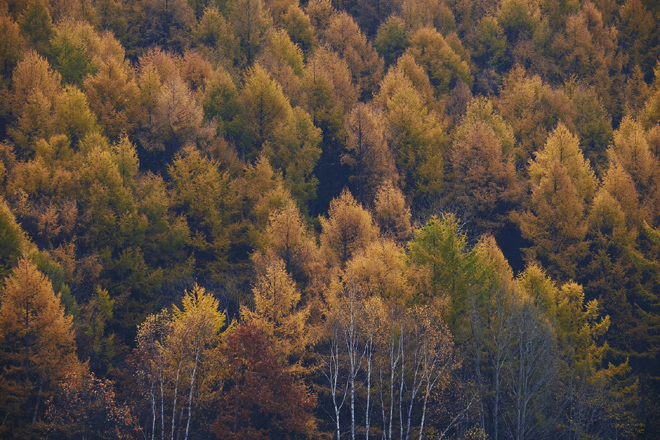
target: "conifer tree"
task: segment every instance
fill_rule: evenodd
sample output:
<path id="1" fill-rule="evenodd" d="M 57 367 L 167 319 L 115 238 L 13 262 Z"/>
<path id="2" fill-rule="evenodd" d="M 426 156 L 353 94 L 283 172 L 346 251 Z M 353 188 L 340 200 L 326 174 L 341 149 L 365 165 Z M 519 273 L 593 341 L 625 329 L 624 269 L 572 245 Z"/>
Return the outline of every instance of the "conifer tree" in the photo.
<path id="1" fill-rule="evenodd" d="M 44 401 L 54 393 L 58 381 L 65 379 L 65 374 L 79 375 L 82 371 L 82 366 L 75 355 L 76 346 L 72 328 L 72 317 L 65 314 L 59 296 L 54 293 L 50 281 L 38 271 L 35 265 L 27 260 L 21 259 L 5 282 L 0 297 L 0 360 L 1 370 L 0 391 L 3 396 L 2 411 L 5 422 L 1 425 L 5 435 L 14 438 L 29 438 L 34 431 L 35 421 L 41 418 L 45 407 Z"/>

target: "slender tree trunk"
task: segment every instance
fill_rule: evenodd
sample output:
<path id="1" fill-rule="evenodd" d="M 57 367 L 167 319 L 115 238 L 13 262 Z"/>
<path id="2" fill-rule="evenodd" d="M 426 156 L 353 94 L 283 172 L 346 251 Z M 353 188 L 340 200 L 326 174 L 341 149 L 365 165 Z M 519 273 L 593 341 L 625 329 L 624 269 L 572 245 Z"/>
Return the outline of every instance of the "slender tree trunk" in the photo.
<path id="1" fill-rule="evenodd" d="M 400 439 L 403 439 L 403 401 L 404 395 L 403 395 L 405 376 L 405 357 L 404 342 L 403 329 L 400 335 L 400 343 L 399 348 L 401 355 L 401 374 L 399 384 L 400 384 L 399 391 L 399 401 L 398 403 L 399 411 Z"/>
<path id="2" fill-rule="evenodd" d="M 178 391 L 178 382 L 181 368 L 182 358 L 179 362 L 175 382 L 175 386 L 173 400 L 172 416 L 171 427 L 171 440 L 174 440 L 174 434 L 176 423 L 176 407 Z"/>
<path id="3" fill-rule="evenodd" d="M 184 440 L 188 440 L 190 421 L 191 421 L 192 403 L 194 385 L 196 373 L 197 368 L 199 359 L 199 354 L 202 347 L 198 347 L 195 357 L 194 365 L 193 370 L 191 374 L 190 387 L 188 403 L 188 415 L 187 419 L 185 435 Z"/>
<path id="4" fill-rule="evenodd" d="M 373 342 L 373 335 L 371 335 L 369 339 L 368 345 L 367 370 L 367 399 L 366 404 L 365 427 L 365 439 L 368 440 L 369 438 L 370 424 L 370 408 L 371 386 L 372 360 Z"/>
<path id="5" fill-rule="evenodd" d="M 154 383 L 152 380 L 150 391 L 151 402 L 152 414 L 152 428 L 151 439 L 154 440 L 155 436 L 156 416 L 156 405 L 154 391 Z"/>

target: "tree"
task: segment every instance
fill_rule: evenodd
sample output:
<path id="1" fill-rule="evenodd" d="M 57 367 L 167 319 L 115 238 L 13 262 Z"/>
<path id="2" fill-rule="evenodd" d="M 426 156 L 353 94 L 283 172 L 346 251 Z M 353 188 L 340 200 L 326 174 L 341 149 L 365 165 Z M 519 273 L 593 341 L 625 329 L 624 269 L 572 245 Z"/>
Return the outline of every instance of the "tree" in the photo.
<path id="1" fill-rule="evenodd" d="M 282 363 L 271 349 L 265 336 L 259 329 L 251 325 L 240 325 L 228 338 L 222 351 L 226 364 L 227 375 L 217 411 L 218 415 L 211 429 L 218 438 L 237 440 L 249 439 L 264 440 L 278 436 L 302 435 L 311 436 L 315 429 L 315 420 L 312 414 L 316 399 L 309 395 L 305 387 L 295 381 L 294 377 L 284 369 Z"/>
<path id="2" fill-rule="evenodd" d="M 596 180 L 592 169 L 589 162 L 585 160 L 578 139 L 563 124 L 559 124 L 555 130 L 549 136 L 543 149 L 537 152 L 534 159 L 529 165 L 529 174 L 532 185 L 538 186 L 545 173 L 552 161 L 559 161 L 566 171 L 575 186 L 579 196 L 585 201 L 589 201 L 594 197 L 596 186 Z"/>
<path id="3" fill-rule="evenodd" d="M 510 53 L 510 47 L 507 43 L 503 28 L 495 17 L 489 15 L 484 17 L 480 20 L 475 34 L 471 42 L 474 51 L 472 57 L 477 66 L 483 69 L 492 69 L 496 72 L 501 74 L 507 71 L 511 64 Z"/>
<path id="4" fill-rule="evenodd" d="M 221 12 L 218 7 L 211 5 L 206 8 L 193 33 L 194 37 L 198 44 L 197 50 L 204 54 L 206 59 L 219 61 L 222 66 L 231 66 L 237 58 L 239 45 L 227 19 Z"/>
<path id="5" fill-rule="evenodd" d="M 97 116 L 105 134 L 112 140 L 117 140 L 123 132 L 127 134 L 132 133 L 137 117 L 134 113 L 135 106 L 132 102 L 139 93 L 137 85 L 133 79 L 133 72 L 129 65 L 122 60 L 109 59 L 105 62 L 101 63 L 96 74 L 84 80 L 85 91 L 90 108 Z"/>
<path id="6" fill-rule="evenodd" d="M 244 126 L 250 134 L 250 144 L 244 153 L 249 158 L 253 156 L 255 151 L 260 151 L 265 141 L 274 142 L 277 128 L 286 124 L 293 116 L 293 110 L 280 85 L 274 81 L 264 68 L 257 64 L 247 71 L 244 85 L 240 93 L 240 98 L 243 108 Z"/>
<path id="7" fill-rule="evenodd" d="M 59 73 L 52 70 L 45 59 L 33 51 L 29 51 L 17 65 L 12 73 L 13 94 L 12 99 L 12 115 L 19 120 L 15 127 L 10 127 L 8 132 L 18 146 L 21 152 L 29 151 L 30 144 L 40 137 L 46 137 L 53 134 L 53 129 L 50 123 L 52 109 L 61 91 L 61 77 Z"/>
<path id="8" fill-rule="evenodd" d="M 0 36 L 2 36 L 2 43 L 0 46 L 0 75 L 5 78 L 10 78 L 13 69 L 21 59 L 25 49 L 26 41 L 20 34 L 20 29 L 18 24 L 7 15 L 1 13 L 0 18 Z"/>
<path id="9" fill-rule="evenodd" d="M 203 404 L 207 404 L 220 378 L 214 373 L 218 366 L 217 351 L 222 338 L 222 329 L 226 326 L 225 314 L 218 310 L 218 301 L 202 287 L 195 285 L 191 291 L 186 291 L 182 301 L 182 309 L 175 305 L 170 312 L 166 310 L 156 315 L 151 315 L 140 325 L 136 339 L 137 347 L 133 350 L 132 367 L 139 380 L 140 393 L 150 402 L 146 405 L 149 409 L 147 421 L 151 422 L 151 437 L 155 437 L 159 421 L 161 438 L 170 437 L 172 440 L 181 436 L 187 440 L 191 432 L 206 426 L 194 416 L 196 408 Z"/>
<path id="10" fill-rule="evenodd" d="M 640 123 L 627 116 L 621 123 L 618 130 L 614 132 L 614 151 L 616 158 L 612 158 L 625 169 L 633 179 L 636 188 L 639 194 L 645 194 L 649 195 L 652 191 L 653 180 L 660 167 L 659 159 L 651 153 L 649 143 L 646 137 L 646 132 L 643 128 Z"/>
<path id="11" fill-rule="evenodd" d="M 506 368 L 506 380 L 512 384 L 510 389 L 512 401 L 511 411 L 508 415 L 511 437 L 518 439 L 524 439 L 547 432 L 548 428 L 544 415 L 548 409 L 549 401 L 549 386 L 553 381 L 556 367 L 555 360 L 551 354 L 555 349 L 552 327 L 548 319 L 544 317 L 531 301 L 523 297 L 522 302 L 515 311 L 512 320 L 513 341 L 510 347 L 511 353 L 511 359 Z"/>
<path id="12" fill-rule="evenodd" d="M 468 64 L 450 45 L 446 39 L 437 31 L 431 28 L 423 28 L 414 33 L 410 40 L 410 46 L 406 52 L 413 56 L 416 61 L 426 70 L 437 95 L 446 95 L 456 84 L 459 79 L 471 88 L 473 81 Z"/>
<path id="13" fill-rule="evenodd" d="M 94 51 L 98 51 L 98 43 L 99 37 L 95 33 L 91 25 L 83 22 L 77 22 L 71 19 L 67 19 L 58 24 L 55 29 L 55 33 L 51 41 L 51 51 L 55 66 L 62 76 L 64 83 L 71 85 L 82 86 L 83 79 L 89 75 L 96 73 L 98 66 L 97 60 L 92 58 Z"/>
<path id="14" fill-rule="evenodd" d="M 411 216 L 410 209 L 406 204 L 405 197 L 400 189 L 394 185 L 389 181 L 385 181 L 378 189 L 374 202 L 374 218 L 383 236 L 404 243 L 411 237 L 412 233 Z"/>
<path id="15" fill-rule="evenodd" d="M 271 20 L 266 11 L 262 0 L 238 0 L 233 3 L 229 13 L 229 21 L 232 27 L 234 35 L 238 38 L 240 50 L 242 57 L 239 63 L 244 66 L 251 66 L 258 53 L 259 48 L 266 36 L 266 34 L 271 25 Z"/>
<path id="16" fill-rule="evenodd" d="M 408 244 L 408 256 L 411 267 L 422 269 L 422 280 L 418 282 L 416 294 L 420 302 L 425 303 L 431 302 L 436 298 L 447 302 L 453 306 L 449 309 L 451 314 L 447 322 L 451 329 L 455 329 L 457 320 L 464 312 L 465 299 L 476 274 L 474 252 L 467 252 L 467 237 L 460 229 L 458 219 L 452 214 L 446 214 L 441 217 L 431 217 L 424 226 L 416 231 L 413 238 Z"/>
<path id="17" fill-rule="evenodd" d="M 55 102 L 53 118 L 54 127 L 58 132 L 67 136 L 73 147 L 77 147 L 79 143 L 85 136 L 91 132 L 96 131 L 97 128 L 95 115 L 91 112 L 86 98 L 82 91 L 75 86 L 67 86 Z"/>
<path id="18" fill-rule="evenodd" d="M 19 260 L 25 249 L 26 239 L 22 230 L 16 221 L 15 217 L 8 205 L 4 199 L 0 199 L 0 278 L 3 279 L 8 275 Z"/>
<path id="19" fill-rule="evenodd" d="M 386 68 L 396 62 L 405 51 L 409 44 L 409 37 L 405 28 L 405 24 L 403 20 L 395 15 L 391 15 L 386 21 L 382 22 L 378 29 L 374 43 L 379 54 L 384 60 Z"/>
<path id="20" fill-rule="evenodd" d="M 346 61 L 352 76 L 353 82 L 357 87 L 361 98 L 368 98 L 374 95 L 378 84 L 382 78 L 383 62 L 379 57 L 375 49 L 362 33 L 356 22 L 346 12 L 340 12 L 332 17 L 325 33 L 325 38 L 330 47 L 338 53 Z"/>
<path id="21" fill-rule="evenodd" d="M 235 221 L 240 205 L 236 186 L 228 174 L 219 170 L 217 162 L 206 157 L 195 148 L 189 147 L 175 157 L 174 162 L 168 166 L 168 172 L 171 178 L 170 187 L 173 200 L 173 208 L 179 212 L 186 218 L 191 234 L 189 245 L 202 272 L 219 279 L 227 267 L 228 252 L 230 243 L 242 226 Z"/>
<path id="22" fill-rule="evenodd" d="M 607 159 L 607 147 L 612 144 L 613 138 L 613 134 L 610 117 L 594 88 L 589 88 L 582 86 L 578 86 L 570 91 L 571 100 L 575 103 L 576 113 L 575 124 L 576 132 L 579 137 L 585 156 L 590 162 L 596 171 L 601 175 Z"/>
<path id="23" fill-rule="evenodd" d="M 406 278 L 407 272 L 404 249 L 391 241 L 377 241 L 370 244 L 363 250 L 357 253 L 347 264 L 342 278 L 347 287 L 357 291 L 366 298 L 377 297 L 401 304 L 406 304 L 412 300 L 412 291 Z"/>
<path id="24" fill-rule="evenodd" d="M 402 190 L 413 199 L 412 205 L 430 209 L 438 199 L 444 183 L 444 155 L 448 142 L 443 121 L 440 116 L 425 105 L 425 98 L 408 78 L 403 68 L 391 69 L 384 80 L 377 100 L 386 110 L 387 127 L 391 137 L 390 145 L 395 156 L 395 162 L 401 177 Z"/>
<path id="25" fill-rule="evenodd" d="M 195 143 L 200 140 L 209 138 L 213 132 L 212 127 L 204 123 L 203 112 L 202 108 L 187 85 L 177 73 L 167 80 L 161 74 L 162 84 L 155 91 L 152 110 L 140 135 L 141 144 L 146 151 L 162 155 L 167 160 L 174 156 L 184 145 L 191 143 Z M 156 155 L 153 159 L 154 165 L 163 161 Z"/>
<path id="26" fill-rule="evenodd" d="M 304 67 L 303 54 L 301 48 L 292 41 L 286 31 L 282 30 L 277 30 L 270 33 L 266 44 L 264 50 L 259 58 L 259 64 L 265 68 L 283 88 L 283 92 L 289 99 L 295 105 L 301 102 L 301 97 L 302 77 Z"/>
<path id="27" fill-rule="evenodd" d="M 315 127 L 309 114 L 299 107 L 292 108 L 281 87 L 258 63 L 249 72 L 240 96 L 243 106 L 243 123 L 246 130 L 250 135 L 250 144 L 245 146 L 244 153 L 248 159 L 254 157 L 256 152 L 261 150 L 263 154 L 275 168 L 281 170 L 294 196 L 302 205 L 315 196 L 316 179 L 312 175 L 312 171 L 321 153 L 318 145 L 322 139 L 319 129 Z"/>
<path id="28" fill-rule="evenodd" d="M 296 5 L 290 5 L 287 10 L 283 18 L 283 26 L 289 35 L 292 41 L 300 47 L 304 54 L 309 55 L 311 54 L 313 49 L 318 46 L 318 42 L 315 30 L 311 23 L 309 16 L 299 7 Z"/>
<path id="29" fill-rule="evenodd" d="M 493 230 L 501 226 L 503 219 L 520 197 L 520 191 L 511 155 L 513 147 L 513 134 L 499 115 L 494 112 L 490 101 L 476 99 L 471 102 L 466 115 L 457 129 L 452 151 L 451 200 L 454 201 L 464 221 L 475 222 L 480 229 Z"/>
<path id="30" fill-rule="evenodd" d="M 562 91 L 553 89 L 538 76 L 530 76 L 523 68 L 515 67 L 504 82 L 499 98 L 495 103 L 498 111 L 513 130 L 516 142 L 515 159 L 516 164 L 519 169 L 524 167 L 537 149 L 544 144 L 550 131 L 555 129 L 560 121 L 571 130 L 576 111 L 568 96 Z"/>
<path id="31" fill-rule="evenodd" d="M 499 23 L 503 28 L 509 44 L 513 46 L 520 40 L 527 39 L 531 39 L 540 23 L 540 11 L 538 2 L 531 2 L 524 0 L 506 0 L 501 3 L 497 12 L 497 18 Z"/>
<path id="32" fill-rule="evenodd" d="M 328 214 L 328 219 L 321 219 L 322 230 L 321 239 L 321 251 L 330 265 L 343 268 L 347 262 L 358 250 L 363 249 L 370 243 L 376 239 L 378 235 L 377 227 L 373 223 L 371 216 L 362 206 L 358 204 L 349 191 L 345 189 L 339 197 L 331 202 Z"/>
<path id="33" fill-rule="evenodd" d="M 259 256 L 267 263 L 274 259 L 282 260 L 286 271 L 292 278 L 304 288 L 312 287 L 314 283 L 320 276 L 322 262 L 315 238 L 309 228 L 295 203 L 289 198 L 280 209 L 275 209 L 270 213 L 268 222 L 262 243 L 263 256 Z M 261 261 L 255 261 L 259 266 Z"/>
<path id="34" fill-rule="evenodd" d="M 315 212 L 319 213 L 329 204 L 331 199 L 340 193 L 347 179 L 347 171 L 341 164 L 341 159 L 346 143 L 345 118 L 357 101 L 357 90 L 351 80 L 351 73 L 345 60 L 339 57 L 337 53 L 320 46 L 308 60 L 305 69 L 303 80 L 303 87 L 306 97 L 305 107 L 312 119 L 313 124 L 322 130 L 321 154 L 315 174 L 319 180 L 319 198 L 317 199 Z"/>
<path id="35" fill-rule="evenodd" d="M 286 271 L 283 260 L 272 258 L 265 266 L 262 273 L 258 274 L 252 291 L 254 296 L 254 309 L 241 305 L 241 314 L 242 320 L 260 330 L 268 340 L 274 354 L 284 361 L 285 365 L 292 364 L 287 369 L 294 374 L 299 373 L 301 366 L 300 361 L 311 342 L 305 325 L 309 315 L 307 308 L 300 306 L 301 294 Z"/>
<path id="36" fill-rule="evenodd" d="M 186 0 L 148 0 L 127 5 L 125 11 L 127 19 L 129 32 L 125 38 L 127 48 L 130 56 L 141 53 L 147 48 L 155 46 L 178 53 L 183 53 L 189 43 L 190 34 L 195 21 L 195 14 Z"/>
<path id="37" fill-rule="evenodd" d="M 359 103 L 353 109 L 347 119 L 346 127 L 348 136 L 347 151 L 342 157 L 342 162 L 350 166 L 354 171 L 349 180 L 354 183 L 359 200 L 363 203 L 368 203 L 373 200 L 377 188 L 382 182 L 395 180 L 397 176 L 392 154 L 387 143 L 383 116 L 377 108 Z"/>
<path id="38" fill-rule="evenodd" d="M 111 437 L 119 439 L 127 439 L 134 438 L 139 430 L 136 419 L 128 407 L 118 402 L 112 381 L 105 379 L 99 379 L 92 374 L 87 374 L 82 377 L 72 377 L 68 375 L 58 386 L 57 393 L 46 402 L 46 420 L 41 428 L 49 438 L 58 439 L 101 439 Z"/>
<path id="39" fill-rule="evenodd" d="M 34 429 L 35 421 L 41 418 L 43 411 L 43 401 L 54 394 L 57 383 L 68 374 L 75 376 L 81 373 L 82 367 L 75 354 L 76 346 L 72 329 L 72 317 L 65 314 L 59 296 L 54 293 L 50 281 L 38 271 L 35 265 L 27 260 L 21 258 L 9 277 L 5 279 L 0 302 L 0 338 L 2 374 L 0 384 L 3 397 L 2 407 L 4 423 L 2 429 L 4 433 L 14 438 L 29 438 Z"/>
<path id="40" fill-rule="evenodd" d="M 53 23 L 47 2 L 42 0 L 30 1 L 18 20 L 19 25 L 23 34 L 29 41 L 31 45 L 39 54 L 47 54 L 50 46 L 50 41 L 54 33 L 54 29 Z"/>

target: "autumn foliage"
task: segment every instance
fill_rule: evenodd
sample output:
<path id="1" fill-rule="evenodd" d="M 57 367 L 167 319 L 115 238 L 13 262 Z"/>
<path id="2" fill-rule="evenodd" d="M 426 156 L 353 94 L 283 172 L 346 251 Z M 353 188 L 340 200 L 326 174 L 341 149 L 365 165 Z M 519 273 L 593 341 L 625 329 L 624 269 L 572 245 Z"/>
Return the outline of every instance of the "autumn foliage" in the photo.
<path id="1" fill-rule="evenodd" d="M 72 438 L 221 439 L 552 439 L 660 438 L 660 2 L 646 0 L 0 0 L 0 439 Z"/>

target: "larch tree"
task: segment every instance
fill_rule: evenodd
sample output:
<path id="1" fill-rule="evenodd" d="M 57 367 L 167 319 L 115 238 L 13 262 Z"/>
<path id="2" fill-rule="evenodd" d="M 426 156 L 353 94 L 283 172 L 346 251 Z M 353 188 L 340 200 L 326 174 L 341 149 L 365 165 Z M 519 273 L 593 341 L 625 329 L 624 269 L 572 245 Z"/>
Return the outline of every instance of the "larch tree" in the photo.
<path id="1" fill-rule="evenodd" d="M 4 434 L 14 438 L 29 438 L 33 433 L 35 421 L 40 419 L 45 407 L 44 400 L 53 395 L 59 380 L 63 380 L 66 374 L 79 375 L 82 371 L 82 366 L 75 354 L 76 346 L 72 329 L 72 317 L 65 314 L 59 296 L 54 293 L 50 282 L 29 260 L 21 259 L 5 282 L 0 297 L 0 364 L 2 368 L 0 386 L 3 397 L 2 409 L 4 422 L 2 428 Z"/>
<path id="2" fill-rule="evenodd" d="M 270 33 L 263 51 L 259 58 L 259 64 L 265 68 L 282 87 L 284 93 L 294 105 L 298 105 L 302 99 L 302 77 L 304 66 L 303 53 L 300 47 L 292 41 L 286 31 L 282 30 L 277 30 Z"/>
<path id="3" fill-rule="evenodd" d="M 383 62 L 373 46 L 362 33 L 357 24 L 349 14 L 341 12 L 334 15 L 331 19 L 328 28 L 325 32 L 325 40 L 333 50 L 337 51 L 347 63 L 352 75 L 353 82 L 357 87 L 361 98 L 367 98 L 373 96 L 382 77 Z"/>
<path id="4" fill-rule="evenodd" d="M 90 107 L 99 118 L 99 123 L 109 138 L 113 140 L 118 139 L 122 132 L 127 133 L 132 133 L 136 122 L 134 99 L 139 93 L 138 87 L 133 78 L 134 73 L 130 66 L 123 60 L 110 59 L 100 64 L 98 71 L 95 75 L 84 79 L 85 92 Z"/>
<path id="5" fill-rule="evenodd" d="M 454 319 L 463 313 L 462 307 L 456 307 L 465 304 L 465 298 L 473 281 L 475 259 L 474 252 L 468 252 L 466 235 L 461 229 L 458 218 L 452 214 L 445 214 L 440 218 L 435 216 L 429 219 L 424 226 L 416 230 L 413 238 L 408 244 L 408 252 L 409 264 L 413 267 L 423 268 L 426 280 L 419 286 L 424 286 L 423 290 L 416 292 L 420 302 L 429 302 L 435 297 L 447 300 L 453 305 L 452 316 L 448 323 L 452 329 L 454 324 Z"/>
<path id="6" fill-rule="evenodd" d="M 322 259 L 315 238 L 293 200 L 288 199 L 281 208 L 275 209 L 270 213 L 267 227 L 261 245 L 262 249 L 259 258 L 267 262 L 274 257 L 283 261 L 287 273 L 304 288 L 312 287 L 316 280 L 321 278 L 321 271 Z M 254 261 L 259 267 L 261 261 Z"/>
<path id="7" fill-rule="evenodd" d="M 390 69 L 381 86 L 381 90 L 377 100 L 386 110 L 386 126 L 391 138 L 390 145 L 395 157 L 395 163 L 401 175 L 401 185 L 405 193 L 412 198 L 415 205 L 430 208 L 438 199 L 444 185 L 444 175 L 445 153 L 448 143 L 444 121 L 439 114 L 427 107 L 425 103 L 426 99 L 420 94 L 402 70 Z"/>
<path id="8" fill-rule="evenodd" d="M 289 371 L 295 374 L 301 372 L 302 366 L 300 362 L 308 346 L 312 343 L 306 326 L 309 313 L 308 309 L 300 305 L 301 297 L 300 292 L 286 270 L 283 261 L 273 257 L 262 273 L 258 275 L 252 290 L 254 297 L 254 307 L 241 306 L 240 312 L 242 320 L 260 330 L 268 340 L 273 352 L 285 362 Z"/>
<path id="9" fill-rule="evenodd" d="M 611 162 L 618 164 L 629 174 L 633 181 L 638 194 L 641 210 L 646 211 L 653 222 L 660 212 L 657 205 L 660 195 L 660 160 L 651 151 L 647 133 L 639 122 L 635 122 L 632 118 L 626 117 L 614 134 L 614 145 L 610 157 Z"/>
<path id="10" fill-rule="evenodd" d="M 514 219 L 518 224 L 524 237 L 530 240 L 533 244 L 527 251 L 528 258 L 542 262 L 552 275 L 560 279 L 574 279 L 578 262 L 589 252 L 583 239 L 586 232 L 586 208 L 593 198 L 596 186 L 595 176 L 588 162 L 584 160 L 578 141 L 562 124 L 549 137 L 543 149 L 537 153 L 535 159 L 530 162 L 529 169 L 532 193 L 527 212 L 514 214 Z"/>
<path id="11" fill-rule="evenodd" d="M 376 193 L 374 203 L 374 218 L 380 229 L 382 236 L 404 243 L 412 236 L 411 211 L 406 202 L 405 197 L 402 191 L 390 181 L 386 181 L 381 184 Z"/>
<path id="12" fill-rule="evenodd" d="M 384 21 L 380 25 L 374 40 L 374 44 L 380 56 L 384 58 L 385 68 L 395 63 L 408 47 L 409 41 L 409 36 L 403 19 L 395 15 L 391 15 Z"/>
<path id="13" fill-rule="evenodd" d="M 282 18 L 283 22 L 283 27 L 286 31 L 293 42 L 299 46 L 305 55 L 310 55 L 314 49 L 319 45 L 316 33 L 316 29 L 312 26 L 310 18 L 297 4 L 290 5 Z"/>
<path id="14" fill-rule="evenodd" d="M 241 56 L 240 63 L 245 66 L 251 66 L 256 57 L 261 46 L 272 23 L 272 20 L 266 10 L 262 0 L 237 0 L 231 4 L 229 15 L 229 20 L 234 34 L 238 38 Z"/>
<path id="15" fill-rule="evenodd" d="M 437 95 L 441 96 L 447 94 L 456 85 L 459 80 L 471 87 L 473 80 L 471 72 L 466 61 L 456 52 L 439 32 L 432 28 L 421 28 L 410 38 L 410 47 L 406 50 L 426 70 Z"/>
<path id="16" fill-rule="evenodd" d="M 353 109 L 347 119 L 346 128 L 348 137 L 347 142 L 347 151 L 342 157 L 342 162 L 350 166 L 353 171 L 352 175 L 349 179 L 355 186 L 358 200 L 364 203 L 370 203 L 373 199 L 377 189 L 383 181 L 389 181 L 396 180 L 397 176 L 393 157 L 386 138 L 384 118 L 381 112 L 375 107 L 359 103 Z"/>
<path id="17" fill-rule="evenodd" d="M 0 277 L 3 279 L 8 275 L 16 264 L 23 253 L 26 242 L 24 233 L 19 225 L 16 221 L 15 217 L 9 206 L 4 199 L 0 199 Z"/>
<path id="18" fill-rule="evenodd" d="M 273 142 L 278 127 L 286 124 L 292 117 L 293 110 L 288 100 L 285 96 L 279 83 L 273 80 L 266 70 L 258 64 L 247 71 L 245 82 L 240 94 L 240 99 L 243 106 L 243 115 L 245 127 L 251 135 L 250 146 L 246 148 L 245 155 L 249 157 L 261 149 L 264 142 Z"/>
<path id="19" fill-rule="evenodd" d="M 378 229 L 374 224 L 371 216 L 353 197 L 349 191 L 345 189 L 339 197 L 331 202 L 328 214 L 328 219 L 320 219 L 323 230 L 321 236 L 321 251 L 329 264 L 336 267 L 344 267 L 347 262 L 358 250 L 363 249 L 370 243 L 378 238 Z"/>
<path id="20" fill-rule="evenodd" d="M 495 102 L 496 108 L 513 131 L 516 140 L 515 161 L 518 169 L 523 168 L 536 150 L 544 144 L 550 131 L 554 129 L 560 121 L 571 130 L 576 111 L 569 97 L 561 90 L 553 89 L 538 76 L 528 74 L 526 70 L 520 67 L 515 67 L 505 80 L 499 97 Z"/>
<path id="21" fill-rule="evenodd" d="M 315 126 L 321 129 L 322 137 L 321 149 L 322 153 L 315 174 L 319 180 L 319 197 L 317 203 L 322 205 L 330 202 L 330 199 L 340 193 L 345 183 L 347 171 L 341 164 L 341 159 L 346 143 L 345 118 L 357 101 L 358 92 L 352 81 L 351 73 L 346 61 L 335 52 L 323 47 L 318 47 L 307 61 L 303 78 L 303 87 L 306 99 L 305 108 L 310 115 Z"/>
<path id="22" fill-rule="evenodd" d="M 240 223 L 232 221 L 236 218 L 240 203 L 235 183 L 226 172 L 221 172 L 216 161 L 209 159 L 193 148 L 188 148 L 176 156 L 173 163 L 167 168 L 171 178 L 170 185 L 173 202 L 172 206 L 183 214 L 190 228 L 190 239 L 186 242 L 204 272 L 215 277 L 221 277 L 227 266 L 227 254 L 230 241 L 241 227 Z"/>
<path id="23" fill-rule="evenodd" d="M 347 264 L 342 279 L 347 286 L 357 290 L 367 297 L 378 297 L 402 304 L 410 302 L 412 298 L 412 291 L 407 279 L 407 269 L 404 249 L 391 241 L 375 241 L 351 258 Z"/>
<path id="24" fill-rule="evenodd" d="M 520 190 L 511 156 L 513 145 L 513 135 L 500 116 L 493 112 L 492 104 L 485 100 L 474 100 L 469 107 L 466 115 L 457 130 L 452 151 L 451 200 L 455 202 L 463 220 L 475 222 L 480 229 L 490 230 L 499 228 L 509 211 L 520 198 Z"/>

